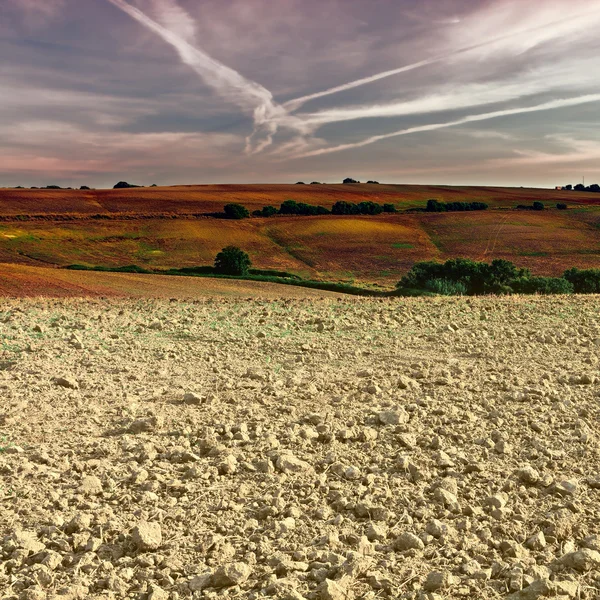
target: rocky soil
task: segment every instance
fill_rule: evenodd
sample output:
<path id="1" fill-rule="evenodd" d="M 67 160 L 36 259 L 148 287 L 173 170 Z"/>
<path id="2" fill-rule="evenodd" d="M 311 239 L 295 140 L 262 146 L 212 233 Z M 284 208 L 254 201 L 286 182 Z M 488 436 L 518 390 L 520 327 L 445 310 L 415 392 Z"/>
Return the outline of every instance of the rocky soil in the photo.
<path id="1" fill-rule="evenodd" d="M 600 297 L 562 298 L 241 301 L 3 300 L 0 315 L 0 599 L 21 600 L 243 598 L 301 600 L 491 598 L 600 598 Z"/>

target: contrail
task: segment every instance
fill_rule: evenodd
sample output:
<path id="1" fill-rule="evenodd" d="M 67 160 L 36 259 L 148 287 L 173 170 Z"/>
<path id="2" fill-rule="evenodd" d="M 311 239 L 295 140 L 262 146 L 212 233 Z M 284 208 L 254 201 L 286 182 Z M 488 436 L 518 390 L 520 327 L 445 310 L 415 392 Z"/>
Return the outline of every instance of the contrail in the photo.
<path id="1" fill-rule="evenodd" d="M 568 99 L 559 99 L 530 107 L 523 108 L 507 109 L 493 112 L 467 116 L 457 120 L 441 123 L 437 123 L 414 127 L 380 135 L 370 137 L 359 142 L 344 144 L 332 147 L 315 150 L 297 155 L 293 158 L 300 158 L 323 155 L 340 151 L 362 147 L 390 138 L 408 135 L 414 133 L 424 132 L 442 129 L 479 121 L 483 121 L 506 116 L 537 112 L 573 106 L 600 101 L 600 94 L 591 94 Z"/>
<path id="2" fill-rule="evenodd" d="M 144 13 L 124 0 L 107 0 L 150 30 L 157 34 L 166 42 L 176 49 L 182 61 L 193 69 L 212 87 L 224 95 L 232 95 L 233 99 L 244 109 L 250 108 L 254 109 L 265 106 L 274 106 L 271 92 L 256 82 L 247 79 L 237 72 L 193 46 L 179 36 L 150 18 Z"/>
<path id="3" fill-rule="evenodd" d="M 521 30 L 517 32 L 512 32 L 444 54 L 433 57 L 394 69 L 385 71 L 315 93 L 303 96 L 283 104 L 284 108 L 290 112 L 296 111 L 307 102 L 319 98 L 345 91 L 393 76 L 445 61 L 450 58 L 512 38 L 525 35 L 557 25 L 584 18 L 599 13 L 600 9 L 586 13 L 546 23 L 542 25 Z"/>

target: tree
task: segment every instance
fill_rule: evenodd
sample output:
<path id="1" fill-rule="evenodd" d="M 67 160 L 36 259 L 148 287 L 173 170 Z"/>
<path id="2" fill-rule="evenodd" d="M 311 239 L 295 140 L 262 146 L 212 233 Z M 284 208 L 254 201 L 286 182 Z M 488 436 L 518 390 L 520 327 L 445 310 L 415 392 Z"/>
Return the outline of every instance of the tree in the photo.
<path id="1" fill-rule="evenodd" d="M 395 213 L 398 211 L 397 210 L 394 204 L 390 203 L 385 203 L 383 206 L 383 212 L 388 213 Z"/>
<path id="2" fill-rule="evenodd" d="M 226 218 L 231 219 L 238 219 L 236 220 L 247 218 L 249 217 L 249 211 L 241 204 L 232 203 L 224 206 L 224 211 Z"/>
<path id="3" fill-rule="evenodd" d="M 123 181 L 119 181 L 113 188 L 114 189 L 119 189 L 136 188 L 141 186 L 131 184 Z"/>
<path id="4" fill-rule="evenodd" d="M 567 210 L 567 204 L 563 203 L 557 203 L 556 208 L 559 210 Z"/>
<path id="5" fill-rule="evenodd" d="M 367 181 L 367 184 L 379 184 L 379 182 L 374 180 L 371 180 Z"/>
<path id="6" fill-rule="evenodd" d="M 544 205 L 542 202 L 536 201 L 537 202 L 533 202 L 533 210 L 538 210 L 536 211 L 544 210 Z"/>
<path id="7" fill-rule="evenodd" d="M 247 275 L 251 266 L 251 262 L 248 254 L 236 246 L 227 246 L 220 251 L 216 256 L 214 266 L 216 273 L 230 275 Z"/>
<path id="8" fill-rule="evenodd" d="M 360 181 L 355 180 L 351 178 L 345 178 L 343 181 L 344 184 L 351 184 L 360 183 Z"/>
<path id="9" fill-rule="evenodd" d="M 305 182 L 301 181 L 299 181 L 295 184 L 298 185 L 305 185 Z"/>
<path id="10" fill-rule="evenodd" d="M 575 185 L 574 190 L 577 191 L 585 191 L 585 189 L 586 189 L 584 185 L 580 183 L 580 184 Z"/>
<path id="11" fill-rule="evenodd" d="M 89 187 L 85 185 L 84 185 L 80 187 L 80 190 L 90 190 L 90 187 Z"/>

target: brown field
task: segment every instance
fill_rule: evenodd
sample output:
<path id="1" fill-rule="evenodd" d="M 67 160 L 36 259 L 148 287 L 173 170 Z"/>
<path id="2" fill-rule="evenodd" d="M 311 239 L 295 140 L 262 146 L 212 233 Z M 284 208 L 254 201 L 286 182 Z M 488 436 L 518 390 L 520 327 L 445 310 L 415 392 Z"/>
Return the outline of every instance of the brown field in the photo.
<path id="1" fill-rule="evenodd" d="M 459 256 L 482 260 L 505 258 L 540 275 L 557 275 L 569 267 L 600 267 L 600 195 L 539 189 L 387 185 L 234 185 L 187 186 L 117 190 L 0 190 L 0 262 L 34 266 L 65 266 L 71 264 L 118 266 L 133 264 L 156 269 L 211 264 L 218 250 L 231 243 L 248 251 L 255 267 L 290 271 L 305 277 L 328 280 L 370 282 L 391 287 L 417 260 L 443 260 Z M 491 205 L 487 212 L 437 214 L 415 213 L 386 214 L 375 217 L 348 217 L 340 216 L 255 218 L 232 222 L 201 215 L 221 211 L 226 202 L 240 202 L 251 210 L 270 204 L 277 206 L 288 199 L 331 207 L 335 200 L 393 202 L 400 210 L 424 206 L 429 197 L 444 201 L 484 201 Z M 541 212 L 511 210 L 518 204 L 530 204 L 535 200 L 543 201 L 549 209 Z M 553 207 L 558 201 L 569 204 L 569 211 L 558 211 Z M 75 282 L 70 272 L 68 282 Z M 129 275 L 125 287 L 133 280 Z"/>
<path id="2" fill-rule="evenodd" d="M 120 215 L 195 214 L 221 211 L 225 204 L 233 202 L 244 204 L 251 211 L 270 204 L 277 206 L 287 199 L 330 207 L 338 200 L 357 202 L 365 200 L 396 203 L 406 208 L 424 205 L 427 199 L 434 198 L 443 201 L 484 201 L 495 207 L 509 207 L 521 203 L 530 203 L 537 200 L 549 203 L 564 202 L 582 205 L 592 204 L 600 205 L 599 194 L 523 188 L 465 187 L 452 186 L 339 184 L 329 185 L 294 185 L 272 184 L 236 185 L 222 185 L 179 186 L 112 190 L 52 190 L 0 189 L 0 216 L 32 215 L 60 215 L 71 214 L 90 215 L 103 214 L 115 217 Z"/>
<path id="3" fill-rule="evenodd" d="M 232 280 L 204 277 L 200 278 L 172 276 L 116 273 L 71 271 L 47 267 L 37 267 L 0 263 L 0 297 L 32 297 L 43 296 L 55 298 L 78 297 L 164 298 L 191 299 L 205 297 L 226 298 L 307 299 L 344 297 L 342 294 L 299 287 L 260 282 Z"/>

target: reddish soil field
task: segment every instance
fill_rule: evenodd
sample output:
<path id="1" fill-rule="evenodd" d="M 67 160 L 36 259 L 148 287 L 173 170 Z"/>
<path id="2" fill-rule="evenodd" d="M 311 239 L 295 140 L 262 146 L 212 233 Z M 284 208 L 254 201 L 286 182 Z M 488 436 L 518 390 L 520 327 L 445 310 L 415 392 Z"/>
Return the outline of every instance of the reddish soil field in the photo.
<path id="1" fill-rule="evenodd" d="M 0 262 L 37 266 L 64 266 L 75 263 L 90 266 L 120 266 L 133 264 L 156 269 L 212 264 L 217 251 L 232 243 L 248 252 L 255 267 L 289 271 L 305 277 L 393 286 L 414 263 L 423 260 L 443 260 L 459 256 L 482 260 L 505 258 L 540 275 L 556 275 L 571 267 L 600 267 L 600 194 L 510 188 L 362 185 L 254 185 L 190 186 L 87 191 L 51 190 L 0 190 Z M 227 202 L 239 202 L 253 209 L 269 204 L 277 206 L 287 198 L 330 207 L 336 200 L 394 202 L 400 210 L 425 205 L 426 199 L 484 201 L 491 205 L 488 211 L 443 214 L 405 213 L 350 217 L 342 216 L 252 218 L 236 222 L 197 215 L 220 211 Z M 530 204 L 538 199 L 548 206 L 544 212 L 514 210 L 516 204 Z M 555 208 L 556 201 L 566 202 L 570 209 L 561 212 Z"/>
<path id="2" fill-rule="evenodd" d="M 185 186 L 82 191 L 78 190 L 52 190 L 0 189 L 0 216 L 31 215 L 56 215 L 73 214 L 90 215 L 103 214 L 115 216 L 122 214 L 151 215 L 162 214 L 193 214 L 221 211 L 225 204 L 235 202 L 243 204 L 252 210 L 271 204 L 277 206 L 287 199 L 330 207 L 338 200 L 357 202 L 365 200 L 396 203 L 404 208 L 423 206 L 429 197 L 444 201 L 484 201 L 493 206 L 513 206 L 517 204 L 527 204 L 537 200 L 549 203 L 564 202 L 583 205 L 590 204 L 600 206 L 600 194 L 571 192 L 539 189 L 401 185 L 370 185 L 366 184 L 336 185 L 257 185 L 219 185 Z"/>

